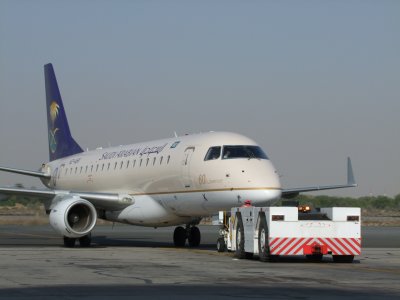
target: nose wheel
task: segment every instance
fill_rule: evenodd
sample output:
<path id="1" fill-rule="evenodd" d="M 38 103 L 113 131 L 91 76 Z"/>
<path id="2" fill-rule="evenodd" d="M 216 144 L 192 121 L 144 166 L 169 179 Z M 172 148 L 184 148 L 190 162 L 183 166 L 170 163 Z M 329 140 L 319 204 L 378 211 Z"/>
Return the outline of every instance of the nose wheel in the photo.
<path id="1" fill-rule="evenodd" d="M 201 239 L 201 235 L 200 231 L 198 227 L 194 226 L 186 225 L 186 229 L 181 226 L 175 228 L 174 233 L 173 239 L 174 241 L 174 245 L 177 247 L 184 247 L 186 242 L 186 238 L 188 241 L 189 247 L 197 247 L 200 245 Z"/>

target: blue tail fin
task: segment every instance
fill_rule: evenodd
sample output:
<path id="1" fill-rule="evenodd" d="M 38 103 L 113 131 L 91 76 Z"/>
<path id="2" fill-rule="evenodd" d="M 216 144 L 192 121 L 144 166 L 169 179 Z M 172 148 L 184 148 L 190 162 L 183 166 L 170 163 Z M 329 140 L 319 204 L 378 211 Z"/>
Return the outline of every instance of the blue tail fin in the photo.
<path id="1" fill-rule="evenodd" d="M 64 108 L 54 71 L 52 64 L 47 64 L 44 66 L 47 113 L 48 129 L 49 149 L 50 161 L 83 152 L 82 148 L 78 145 L 72 137 L 70 131 Z"/>

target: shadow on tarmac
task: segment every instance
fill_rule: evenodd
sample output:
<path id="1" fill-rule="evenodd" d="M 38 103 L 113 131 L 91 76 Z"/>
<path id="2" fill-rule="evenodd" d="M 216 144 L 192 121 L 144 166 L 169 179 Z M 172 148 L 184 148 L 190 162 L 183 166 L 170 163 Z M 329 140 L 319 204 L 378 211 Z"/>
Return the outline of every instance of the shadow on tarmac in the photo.
<path id="1" fill-rule="evenodd" d="M 42 299 L 46 300 L 61 299 L 130 299 L 174 299 L 178 300 L 183 299 L 216 299 L 220 300 L 235 299 L 320 299 L 328 300 L 333 299 L 349 299 L 353 300 L 370 299 L 399 299 L 399 295 L 384 291 L 369 289 L 346 289 L 339 287 L 336 289 L 329 288 L 309 287 L 294 285 L 289 286 L 283 285 L 265 286 L 248 286 L 244 280 L 243 285 L 237 286 L 222 283 L 213 285 L 182 285 L 178 284 L 170 285 L 155 285 L 151 283 L 139 285 L 63 285 L 40 287 L 9 288 L 0 290 L 0 299 Z"/>

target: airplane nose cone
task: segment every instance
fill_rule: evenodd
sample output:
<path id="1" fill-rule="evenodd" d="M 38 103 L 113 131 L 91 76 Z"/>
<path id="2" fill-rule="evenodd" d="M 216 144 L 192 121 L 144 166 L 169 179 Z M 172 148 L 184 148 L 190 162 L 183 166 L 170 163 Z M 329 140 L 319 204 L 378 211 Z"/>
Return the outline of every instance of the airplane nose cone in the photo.
<path id="1" fill-rule="evenodd" d="M 259 185 L 262 187 L 265 187 L 271 189 L 281 189 L 281 186 L 278 173 L 272 163 L 268 160 L 269 161 L 261 161 L 262 165 L 260 165 L 256 170 L 255 168 L 253 176 L 254 175 L 252 179 Z"/>
<path id="2" fill-rule="evenodd" d="M 259 189 L 252 194 L 253 199 L 251 199 L 254 205 L 261 206 L 266 205 L 270 205 L 274 202 L 280 199 L 281 195 L 281 186 L 278 173 L 272 163 L 268 160 L 266 161 L 259 161 L 260 165 L 255 168 L 253 168 L 250 180 L 251 180 L 254 187 L 258 187 Z"/>

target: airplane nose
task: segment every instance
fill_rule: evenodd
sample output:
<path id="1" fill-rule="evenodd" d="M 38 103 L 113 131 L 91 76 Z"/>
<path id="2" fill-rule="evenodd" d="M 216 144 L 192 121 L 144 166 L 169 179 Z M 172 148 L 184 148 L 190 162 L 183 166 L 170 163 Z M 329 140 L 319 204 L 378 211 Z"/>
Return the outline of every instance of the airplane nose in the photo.
<path id="1" fill-rule="evenodd" d="M 268 160 L 269 161 L 262 161 L 263 165 L 258 168 L 255 171 L 254 178 L 253 178 L 260 186 L 272 189 L 281 189 L 281 186 L 278 173 L 272 163 Z"/>
<path id="2" fill-rule="evenodd" d="M 260 188 L 259 192 L 253 195 L 253 201 L 257 206 L 262 205 L 269 205 L 275 201 L 280 199 L 281 195 L 281 186 L 278 173 L 273 165 L 270 161 L 263 161 L 259 168 L 255 169 L 252 180 L 254 180 L 254 185 Z"/>

